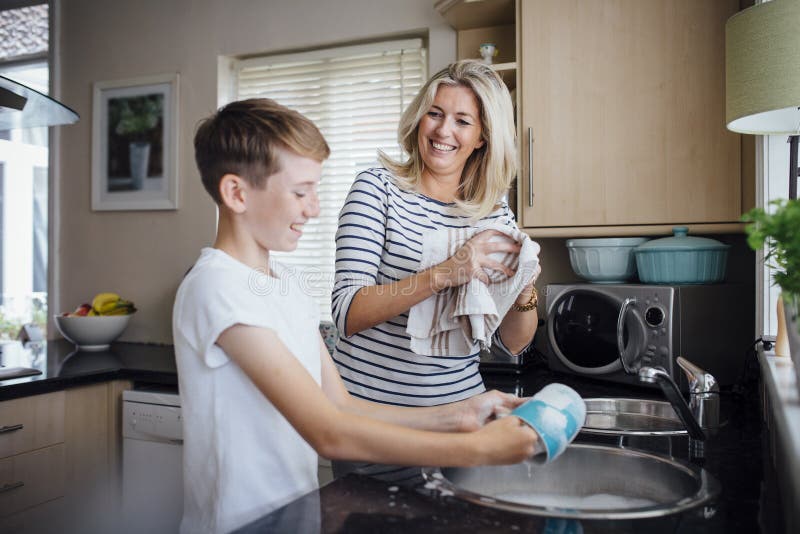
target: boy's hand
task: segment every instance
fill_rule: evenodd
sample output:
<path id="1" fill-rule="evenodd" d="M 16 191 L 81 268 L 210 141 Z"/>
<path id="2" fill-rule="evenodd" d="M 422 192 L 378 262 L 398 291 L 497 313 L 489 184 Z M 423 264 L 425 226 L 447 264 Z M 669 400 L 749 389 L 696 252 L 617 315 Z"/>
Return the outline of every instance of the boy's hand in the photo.
<path id="1" fill-rule="evenodd" d="M 478 441 L 479 457 L 474 460 L 476 464 L 501 465 L 518 463 L 532 457 L 536 450 L 535 445 L 539 438 L 534 430 L 517 417 L 506 417 L 491 422 L 481 429 L 472 434 Z"/>
<path id="2" fill-rule="evenodd" d="M 460 411 L 458 430 L 466 432 L 475 431 L 499 416 L 508 414 L 515 408 L 529 399 L 521 398 L 514 395 L 492 390 L 470 398 L 455 404 Z"/>

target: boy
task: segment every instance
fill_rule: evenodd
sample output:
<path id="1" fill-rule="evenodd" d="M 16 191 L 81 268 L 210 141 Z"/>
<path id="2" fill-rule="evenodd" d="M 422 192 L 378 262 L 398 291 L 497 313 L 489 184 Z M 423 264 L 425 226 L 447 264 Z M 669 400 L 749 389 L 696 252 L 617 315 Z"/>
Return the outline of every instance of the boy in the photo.
<path id="1" fill-rule="evenodd" d="M 183 409 L 185 439 L 184 456 L 185 504 L 181 532 L 229 532 L 317 487 L 317 453 L 329 458 L 409 465 L 458 465 L 517 463 L 532 454 L 537 435 L 514 416 L 484 424 L 493 414 L 513 408 L 523 401 L 513 396 L 492 391 L 459 403 L 429 408 L 406 408 L 374 404 L 349 396 L 318 332 L 318 309 L 289 270 L 268 257 L 271 250 L 294 251 L 305 223 L 319 213 L 317 190 L 322 162 L 330 153 L 324 138 L 310 120 L 266 98 L 230 103 L 200 125 L 195 138 L 196 161 L 205 187 L 219 207 L 218 231 L 213 248 L 205 248 L 177 292 L 173 318 L 173 331 Z"/>

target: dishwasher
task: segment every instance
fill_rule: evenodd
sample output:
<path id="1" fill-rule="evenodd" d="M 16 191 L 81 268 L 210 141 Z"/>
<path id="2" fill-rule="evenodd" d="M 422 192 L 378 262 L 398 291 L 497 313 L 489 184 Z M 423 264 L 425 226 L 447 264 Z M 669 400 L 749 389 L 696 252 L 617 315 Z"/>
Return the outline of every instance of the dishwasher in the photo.
<path id="1" fill-rule="evenodd" d="M 183 485 L 182 448 L 183 438 L 180 399 L 176 388 L 168 388 L 160 386 L 124 391 L 122 396 L 123 410 L 123 430 L 122 517 L 125 532 L 174 533 L 178 531 L 183 511 Z"/>

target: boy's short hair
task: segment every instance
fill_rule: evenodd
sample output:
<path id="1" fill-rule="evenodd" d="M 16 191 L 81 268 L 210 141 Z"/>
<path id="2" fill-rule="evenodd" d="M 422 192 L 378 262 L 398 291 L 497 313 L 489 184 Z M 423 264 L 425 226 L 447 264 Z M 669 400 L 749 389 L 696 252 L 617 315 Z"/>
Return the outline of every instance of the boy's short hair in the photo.
<path id="1" fill-rule="evenodd" d="M 285 149 L 320 162 L 326 160 L 330 153 L 329 146 L 314 123 L 301 114 L 265 97 L 232 102 L 201 122 L 194 137 L 195 159 L 205 188 L 217 204 L 221 204 L 219 185 L 224 174 L 232 174 L 242 177 L 255 188 L 264 188 L 268 177 L 281 170 L 276 149 Z"/>

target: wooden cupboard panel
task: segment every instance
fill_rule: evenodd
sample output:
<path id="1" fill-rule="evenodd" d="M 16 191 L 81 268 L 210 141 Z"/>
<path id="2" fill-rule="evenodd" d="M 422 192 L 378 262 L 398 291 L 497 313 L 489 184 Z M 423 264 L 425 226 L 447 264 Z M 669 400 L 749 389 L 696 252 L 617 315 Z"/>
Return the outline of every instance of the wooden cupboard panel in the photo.
<path id="1" fill-rule="evenodd" d="M 133 382 L 125 380 L 117 380 L 108 384 L 107 400 L 106 403 L 109 409 L 108 414 L 107 437 L 107 441 L 109 448 L 109 472 L 111 485 L 117 493 L 116 498 L 118 502 L 121 497 L 122 459 L 122 395 L 123 391 L 133 389 Z"/>
<path id="2" fill-rule="evenodd" d="M 513 23 L 514 17 L 514 6 L 515 0 L 436 0 L 433 7 L 446 19 L 451 26 L 458 30 Z"/>
<path id="3" fill-rule="evenodd" d="M 654 236 L 665 237 L 673 234 L 674 225 L 668 224 L 664 225 L 631 225 L 609 226 L 553 227 L 522 228 L 532 239 L 561 237 L 568 238 L 623 236 Z M 701 223 L 684 225 L 689 229 L 689 235 L 712 234 L 731 234 L 744 233 L 745 223 Z"/>
<path id="4" fill-rule="evenodd" d="M 31 452 L 13 456 L 0 460 L 0 516 L 7 516 L 36 505 L 63 496 L 65 488 L 65 452 L 63 443 Z"/>
<path id="5" fill-rule="evenodd" d="M 101 383 L 72 389 L 66 391 L 66 402 L 65 441 L 67 462 L 66 475 L 69 486 L 69 492 L 66 498 L 68 505 L 64 521 L 71 531 L 79 532 L 110 532 L 108 525 L 109 517 L 108 513 L 114 509 L 117 492 L 112 475 L 111 459 L 112 455 L 108 438 L 109 413 L 114 409 L 109 404 L 109 383 Z"/>
<path id="6" fill-rule="evenodd" d="M 63 534 L 68 532 L 62 520 L 65 507 L 65 499 L 59 498 L 32 507 L 6 517 L 0 517 L 0 532 L 5 532 L 17 534 Z"/>
<path id="7" fill-rule="evenodd" d="M 0 493 L 0 532 L 8 531 L 35 534 L 48 534 L 52 532 L 112 532 L 118 526 L 121 492 L 121 391 L 132 388 L 132 383 L 126 379 L 79 387 L 52 394 L 33 396 L 0 404 L 6 410 L 0 413 L 19 419 L 21 412 L 32 411 L 40 415 L 34 418 L 38 424 L 26 424 L 29 434 L 33 428 L 57 427 L 59 439 L 57 469 L 53 468 L 49 460 L 36 457 L 41 466 L 35 468 L 35 476 L 27 478 L 23 486 Z M 28 453 L 8 457 L 0 461 L 0 486 L 19 482 L 20 465 L 29 466 Z M 53 486 L 50 493 L 39 491 L 32 480 L 41 480 L 42 475 Z M 43 424 L 47 419 L 41 413 L 60 414 L 57 425 Z M 37 454 L 55 447 L 36 449 Z M 30 447 L 31 438 L 23 440 Z M 3 499 L 3 494 L 16 497 Z"/>
<path id="8" fill-rule="evenodd" d="M 520 30 L 519 67 L 523 170 L 520 174 L 522 218 L 525 227 L 561 227 L 735 222 L 741 215 L 740 136 L 727 131 L 724 125 L 724 22 L 738 10 L 738 1 L 696 2 L 692 0 L 624 0 L 593 2 L 574 0 L 526 0 L 520 3 L 518 26 Z M 533 207 L 528 207 L 528 167 L 527 128 L 533 131 Z"/>
<path id="9" fill-rule="evenodd" d="M 64 391 L 50 393 L 0 402 L 0 458 L 2 458 L 59 443 L 64 441 Z"/>
<path id="10" fill-rule="evenodd" d="M 108 416 L 110 408 L 108 404 L 108 383 L 102 383 L 66 390 L 67 413 L 66 418 L 66 443 L 69 462 L 67 473 L 71 488 L 91 490 L 98 488 L 98 483 L 107 481 L 109 471 Z M 106 489 L 100 491 L 105 494 Z"/>

